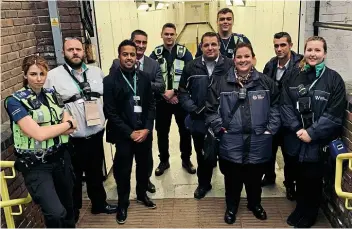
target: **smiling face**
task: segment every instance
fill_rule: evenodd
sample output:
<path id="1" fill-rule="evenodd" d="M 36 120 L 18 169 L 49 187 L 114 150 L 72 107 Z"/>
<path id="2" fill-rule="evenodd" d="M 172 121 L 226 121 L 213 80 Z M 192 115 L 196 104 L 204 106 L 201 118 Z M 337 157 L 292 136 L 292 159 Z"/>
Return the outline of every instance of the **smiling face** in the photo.
<path id="1" fill-rule="evenodd" d="M 322 41 L 318 40 L 313 40 L 307 42 L 305 50 L 304 57 L 306 61 L 306 63 L 313 67 L 314 66 L 323 62 L 326 56 L 326 53 L 324 49 L 324 44 Z"/>
<path id="2" fill-rule="evenodd" d="M 231 32 L 233 24 L 233 14 L 230 12 L 223 14 L 219 14 L 219 16 L 217 22 L 218 27 L 219 31 L 224 32 Z"/>
<path id="3" fill-rule="evenodd" d="M 132 46 L 128 45 L 120 47 L 122 48 L 119 55 L 120 65 L 122 68 L 129 71 L 134 69 L 135 68 L 136 60 L 136 48 Z"/>
<path id="4" fill-rule="evenodd" d="M 176 30 L 173 28 L 168 27 L 164 28 L 164 29 L 161 34 L 161 39 L 162 37 L 165 46 L 173 46 L 175 42 L 177 34 L 176 35 Z"/>
<path id="5" fill-rule="evenodd" d="M 247 74 L 251 69 L 253 65 L 253 61 L 254 59 L 250 49 L 247 47 L 240 47 L 242 48 L 238 48 L 235 54 L 234 62 L 238 73 L 242 75 L 243 74 Z"/>
<path id="6" fill-rule="evenodd" d="M 27 74 L 23 77 L 28 80 L 28 86 L 34 90 L 35 91 L 40 91 L 44 84 L 46 80 L 47 76 L 47 71 L 44 67 L 34 64 L 28 68 Z"/>
<path id="7" fill-rule="evenodd" d="M 220 48 L 218 38 L 215 36 L 205 36 L 203 39 L 201 49 L 202 50 L 204 59 L 209 61 L 216 60 L 216 59 L 219 55 L 219 52 Z"/>
<path id="8" fill-rule="evenodd" d="M 147 37 L 143 35 L 135 35 L 133 41 L 136 44 L 137 48 L 137 55 L 139 56 L 143 56 L 146 50 L 147 46 Z"/>

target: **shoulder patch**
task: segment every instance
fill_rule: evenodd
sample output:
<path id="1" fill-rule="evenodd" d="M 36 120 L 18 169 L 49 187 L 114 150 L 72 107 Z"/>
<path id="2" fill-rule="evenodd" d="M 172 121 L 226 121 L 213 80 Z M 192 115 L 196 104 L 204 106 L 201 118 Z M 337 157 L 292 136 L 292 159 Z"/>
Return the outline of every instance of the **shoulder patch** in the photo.
<path id="1" fill-rule="evenodd" d="M 161 46 L 157 46 L 154 51 L 156 55 L 162 55 L 163 49 L 163 45 L 159 45 Z"/>
<path id="2" fill-rule="evenodd" d="M 21 90 L 13 93 L 13 97 L 20 100 L 23 99 L 24 99 L 31 95 L 32 91 L 31 93 L 31 90 L 27 89 L 23 90 Z"/>
<path id="3" fill-rule="evenodd" d="M 43 91 L 46 93 L 53 93 L 56 91 L 52 88 L 43 88 Z"/>

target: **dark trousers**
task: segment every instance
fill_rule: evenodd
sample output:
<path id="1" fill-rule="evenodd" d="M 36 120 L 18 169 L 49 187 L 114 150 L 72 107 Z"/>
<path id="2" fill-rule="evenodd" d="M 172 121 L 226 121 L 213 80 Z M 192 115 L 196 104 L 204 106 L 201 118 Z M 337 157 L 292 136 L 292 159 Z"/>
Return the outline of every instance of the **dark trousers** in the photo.
<path id="1" fill-rule="evenodd" d="M 135 155 L 136 167 L 136 177 L 137 183 L 136 190 L 137 196 L 142 196 L 146 194 L 149 176 L 148 172 L 150 167 L 148 161 L 149 154 L 151 153 L 150 148 L 152 143 L 151 132 L 145 141 L 141 143 L 136 143 L 131 140 L 122 141 L 116 143 L 116 153 L 114 158 L 113 169 L 115 180 L 116 180 L 118 197 L 118 203 L 119 207 L 126 208 L 129 206 L 130 187 L 130 183 L 133 160 Z"/>
<path id="2" fill-rule="evenodd" d="M 307 216 L 311 217 L 316 218 L 319 210 L 322 195 L 323 183 L 322 178 L 323 180 L 323 163 L 318 162 L 314 163 L 303 162 L 297 164 L 297 181 L 296 185 L 297 193 L 297 208 Z"/>
<path id="3" fill-rule="evenodd" d="M 265 169 L 264 173 L 267 179 L 274 179 L 276 178 L 275 167 L 276 161 L 276 157 L 279 146 L 281 146 L 281 149 L 285 165 L 284 166 L 284 177 L 285 179 L 284 183 L 286 187 L 292 187 L 294 184 L 296 179 L 294 169 L 295 171 L 295 164 L 297 160 L 296 157 L 293 157 L 289 155 L 285 152 L 284 142 L 283 137 L 284 139 L 284 131 L 280 130 L 277 134 L 273 136 L 272 151 L 272 157 L 265 167 Z"/>
<path id="4" fill-rule="evenodd" d="M 46 228 L 74 228 L 75 226 L 72 192 L 73 192 L 73 172 L 70 157 L 67 151 L 63 151 L 64 157 L 58 159 L 53 162 L 43 163 L 33 166 L 29 171 L 24 171 L 22 172 L 27 189 L 31 196 L 34 202 L 40 206 L 44 217 Z"/>
<path id="5" fill-rule="evenodd" d="M 75 211 L 82 208 L 82 181 L 83 171 L 85 174 L 85 179 L 87 187 L 87 192 L 88 196 L 91 201 L 92 205 L 96 208 L 101 208 L 105 206 L 106 202 L 106 194 L 103 183 L 104 178 L 103 171 L 104 151 L 103 144 L 103 140 L 104 130 L 98 133 L 93 135 L 88 138 L 70 138 L 72 144 L 74 148 L 74 151 L 72 157 L 72 162 L 76 178 L 74 188 L 74 201 Z"/>
<path id="6" fill-rule="evenodd" d="M 197 162 L 198 166 L 197 170 L 198 182 L 199 186 L 205 187 L 209 187 L 210 185 L 213 172 L 213 163 L 215 162 L 203 160 L 205 159 L 204 158 L 202 151 L 203 150 L 205 134 L 199 133 L 192 133 L 192 136 L 195 149 L 197 156 Z"/>
<path id="7" fill-rule="evenodd" d="M 182 160 L 189 160 L 192 152 L 191 140 L 191 136 L 190 132 L 186 128 L 184 122 L 185 118 L 187 114 L 182 108 L 180 104 L 173 105 L 168 103 L 164 100 L 157 102 L 156 109 L 156 128 L 158 140 L 159 156 L 161 162 L 167 162 L 170 156 L 169 151 L 169 135 L 172 117 L 173 113 L 175 116 L 176 122 L 178 126 L 180 139 L 180 146 L 181 156 Z"/>
<path id="8" fill-rule="evenodd" d="M 224 176 L 225 186 L 225 196 L 227 208 L 237 212 L 238 207 L 240 200 L 241 193 L 244 183 L 246 191 L 248 204 L 249 207 L 253 207 L 261 204 L 261 194 L 262 190 L 261 185 L 261 180 L 265 164 L 244 164 L 234 163 L 224 159 L 220 158 L 219 163 L 220 170 Z"/>

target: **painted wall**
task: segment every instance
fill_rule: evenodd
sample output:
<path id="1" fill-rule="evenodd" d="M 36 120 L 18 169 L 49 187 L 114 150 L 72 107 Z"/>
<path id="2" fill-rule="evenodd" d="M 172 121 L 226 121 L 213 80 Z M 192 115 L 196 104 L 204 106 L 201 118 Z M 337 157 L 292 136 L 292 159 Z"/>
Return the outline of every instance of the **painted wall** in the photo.
<path id="1" fill-rule="evenodd" d="M 246 6 L 230 6 L 234 13 L 234 19 L 233 32 L 244 34 L 250 39 L 257 57 L 257 64 L 256 66 L 259 71 L 262 71 L 265 64 L 271 57 L 275 55 L 273 47 L 273 35 L 278 32 L 285 31 L 291 35 L 294 45 L 293 50 L 297 51 L 299 19 L 299 10 L 300 5 L 299 1 L 292 1 L 288 0 L 284 1 L 274 1 L 246 1 Z M 215 30 L 217 30 L 216 17 L 218 10 L 228 7 L 224 1 L 211 1 L 209 7 L 210 23 Z"/>
<path id="2" fill-rule="evenodd" d="M 319 35 L 326 39 L 328 47 L 328 52 L 326 62 L 327 65 L 338 72 L 343 77 L 345 81 L 352 81 L 352 43 L 351 45 L 352 37 L 352 31 L 338 30 L 335 29 L 319 28 Z M 352 24 L 352 1 L 321 1 L 320 8 L 319 21 L 324 22 L 344 24 Z M 300 49 L 303 53 L 305 39 L 313 35 L 314 10 L 315 2 L 307 2 L 302 6 L 302 10 L 304 19 L 301 24 L 302 31 L 301 32 L 301 45 Z"/>
<path id="3" fill-rule="evenodd" d="M 102 70 L 107 75 L 113 59 L 117 58 L 117 49 L 120 42 L 125 39 L 129 39 L 132 31 L 136 29 L 140 29 L 145 30 L 148 34 L 148 47 L 146 53 L 149 55 L 154 48 L 162 43 L 162 40 L 160 36 L 161 29 L 164 24 L 168 22 L 175 23 L 180 33 L 185 23 L 184 8 L 184 3 L 169 3 L 169 9 L 157 10 L 152 10 L 148 12 L 137 11 L 136 3 L 132 0 L 116 1 L 111 0 L 109 1 L 95 1 L 95 10 L 99 43 Z"/>
<path id="4" fill-rule="evenodd" d="M 205 11 L 205 2 L 197 1 L 193 2 L 188 2 L 184 3 L 185 7 L 186 17 L 186 23 L 192 23 L 201 22 L 205 22 L 206 20 L 207 15 Z"/>

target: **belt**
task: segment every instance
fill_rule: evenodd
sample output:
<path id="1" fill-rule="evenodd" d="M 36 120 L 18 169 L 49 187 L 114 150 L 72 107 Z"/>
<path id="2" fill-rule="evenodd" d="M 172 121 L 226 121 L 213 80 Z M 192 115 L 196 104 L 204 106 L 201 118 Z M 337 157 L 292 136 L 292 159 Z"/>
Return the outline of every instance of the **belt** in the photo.
<path id="1" fill-rule="evenodd" d="M 65 104 L 77 101 L 77 100 L 85 98 L 81 95 L 79 94 L 75 94 L 77 95 L 74 95 L 70 98 L 68 100 L 64 101 Z M 89 93 L 88 93 L 90 97 L 93 97 L 100 98 L 101 94 L 97 92 L 91 92 Z"/>
<path id="2" fill-rule="evenodd" d="M 64 145 L 60 144 L 61 145 L 54 146 L 48 149 L 32 150 L 26 150 L 16 149 L 17 155 L 20 157 L 28 158 L 35 162 L 40 162 L 45 163 L 49 161 L 53 158 L 53 156 L 57 155 L 57 153 L 62 151 L 63 149 L 64 151 Z"/>

